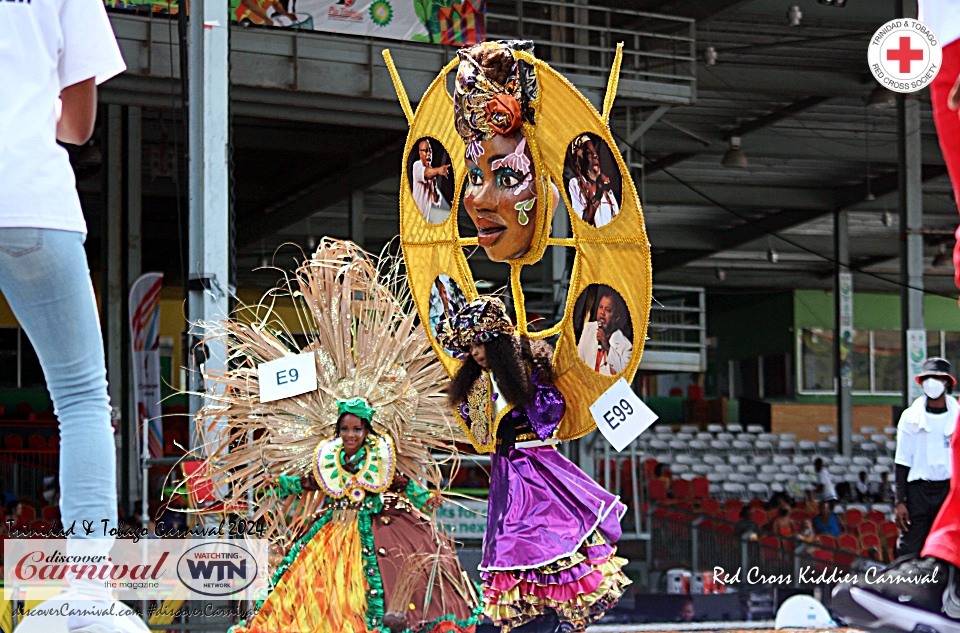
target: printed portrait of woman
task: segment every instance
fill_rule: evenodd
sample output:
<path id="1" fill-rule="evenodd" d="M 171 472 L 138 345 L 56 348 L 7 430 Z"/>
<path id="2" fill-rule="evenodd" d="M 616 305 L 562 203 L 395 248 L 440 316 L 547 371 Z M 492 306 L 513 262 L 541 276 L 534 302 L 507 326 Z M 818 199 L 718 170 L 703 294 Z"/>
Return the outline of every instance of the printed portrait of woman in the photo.
<path id="1" fill-rule="evenodd" d="M 606 142 L 596 134 L 584 133 L 577 136 L 569 145 L 564 168 L 564 179 L 574 213 L 588 225 L 599 228 L 608 224 L 619 214 L 622 195 L 622 179 L 614 157 Z"/>
<path id="2" fill-rule="evenodd" d="M 530 104 L 536 97 L 537 86 L 533 65 L 515 59 L 507 44 L 485 43 L 461 51 L 454 99 L 456 128 L 466 144 L 465 154 L 467 173 L 463 197 L 464 208 L 477 231 L 478 242 L 490 260 L 500 262 L 521 258 L 528 253 L 541 222 L 548 220 L 559 199 L 555 186 L 548 214 L 537 198 L 537 177 L 530 149 L 522 130 L 522 122 L 534 123 L 534 114 Z"/>

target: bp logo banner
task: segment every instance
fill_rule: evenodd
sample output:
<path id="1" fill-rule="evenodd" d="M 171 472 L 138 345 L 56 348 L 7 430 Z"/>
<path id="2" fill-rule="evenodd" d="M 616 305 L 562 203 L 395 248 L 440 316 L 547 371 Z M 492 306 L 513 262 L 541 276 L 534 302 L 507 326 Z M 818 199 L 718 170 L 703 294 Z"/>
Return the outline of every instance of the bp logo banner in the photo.
<path id="1" fill-rule="evenodd" d="M 486 0 L 230 0 L 231 20 L 244 25 L 255 25 L 313 30 L 448 45 L 472 45 L 485 40 L 485 24 Z M 107 7 L 115 9 L 141 9 L 148 6 L 156 13 L 176 14 L 179 4 L 177 0 L 104 0 Z"/>
<path id="2" fill-rule="evenodd" d="M 485 9 L 485 0 L 359 0 L 290 0 L 294 5 L 296 16 L 309 15 L 315 30 L 433 43 L 454 44 L 472 44 L 484 39 L 483 21 Z"/>

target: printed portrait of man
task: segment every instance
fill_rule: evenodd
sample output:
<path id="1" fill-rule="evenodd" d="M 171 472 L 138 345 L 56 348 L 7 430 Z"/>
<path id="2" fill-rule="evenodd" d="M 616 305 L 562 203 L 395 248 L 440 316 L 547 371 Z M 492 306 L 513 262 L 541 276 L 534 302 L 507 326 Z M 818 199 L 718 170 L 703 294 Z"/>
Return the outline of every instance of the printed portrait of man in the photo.
<path id="1" fill-rule="evenodd" d="M 449 162 L 433 167 L 433 149 L 429 139 L 425 138 L 417 142 L 417 159 L 412 163 L 411 183 L 414 200 L 423 216 L 428 222 L 435 223 L 443 222 L 449 214 L 450 204 L 441 194 L 440 179 L 444 177 L 449 177 L 451 166 Z"/>
<path id="2" fill-rule="evenodd" d="M 632 342 L 625 333 L 628 325 L 629 315 L 623 298 L 609 286 L 599 285 L 597 292 L 595 319 L 584 323 L 578 345 L 578 355 L 583 362 L 602 375 L 612 376 L 620 373 L 629 362 L 632 352 Z"/>

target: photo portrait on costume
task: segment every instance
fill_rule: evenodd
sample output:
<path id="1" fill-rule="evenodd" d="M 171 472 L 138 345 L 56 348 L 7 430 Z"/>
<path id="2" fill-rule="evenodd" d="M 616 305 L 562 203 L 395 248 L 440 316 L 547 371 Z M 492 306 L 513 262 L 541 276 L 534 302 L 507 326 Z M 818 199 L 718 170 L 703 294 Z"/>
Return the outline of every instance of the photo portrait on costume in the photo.
<path id="1" fill-rule="evenodd" d="M 435 280 L 431 287 L 430 296 L 429 321 L 431 333 L 436 337 L 438 325 L 444 320 L 452 317 L 467 303 L 465 296 L 457 282 L 448 275 L 442 273 Z M 454 351 L 448 350 L 452 355 Z"/>
<path id="2" fill-rule="evenodd" d="M 438 140 L 428 137 L 422 137 L 414 143 L 407 159 L 407 173 L 413 198 L 425 220 L 433 224 L 439 224 L 446 220 L 449 215 L 455 188 L 449 153 Z"/>
<path id="3" fill-rule="evenodd" d="M 633 351 L 633 327 L 626 303 L 620 293 L 609 286 L 601 284 L 590 284 L 581 293 L 577 299 L 574 309 L 574 330 L 577 342 L 578 356 L 589 368 L 603 375 L 613 376 L 622 372 L 629 362 Z"/>
<path id="4" fill-rule="evenodd" d="M 618 166 L 605 140 L 593 133 L 584 133 L 577 136 L 570 144 L 567 151 L 564 167 L 564 184 L 575 215 L 589 225 L 595 227 L 603 227 L 612 221 L 619 213 L 622 200 L 622 179 Z"/>
<path id="5" fill-rule="evenodd" d="M 541 222 L 548 221 L 559 199 L 555 186 L 548 214 L 537 197 L 537 175 L 530 148 L 522 130 L 522 123 L 535 124 L 535 114 L 532 107 L 538 88 L 533 66 L 525 61 L 514 59 L 510 45 L 487 43 L 459 51 L 460 62 L 455 83 L 454 112 L 456 129 L 464 141 L 467 174 L 463 190 L 463 206 L 477 233 L 478 242 L 490 260 L 500 262 L 519 259 L 529 252 Z M 530 42 L 510 42 L 514 46 L 532 49 Z"/>

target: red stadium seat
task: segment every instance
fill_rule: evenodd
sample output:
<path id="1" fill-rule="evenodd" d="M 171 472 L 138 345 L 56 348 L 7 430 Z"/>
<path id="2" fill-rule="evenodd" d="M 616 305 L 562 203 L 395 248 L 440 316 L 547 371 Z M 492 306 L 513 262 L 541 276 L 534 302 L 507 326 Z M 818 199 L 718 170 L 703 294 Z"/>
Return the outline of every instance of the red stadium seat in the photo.
<path id="1" fill-rule="evenodd" d="M 654 478 L 648 480 L 648 491 L 650 500 L 655 502 L 667 499 L 667 493 L 665 483 L 660 479 Z"/>
<path id="2" fill-rule="evenodd" d="M 839 544 L 837 538 L 833 536 L 825 534 L 820 534 L 817 538 L 819 543 L 825 547 L 837 549 Z"/>
<path id="3" fill-rule="evenodd" d="M 852 552 L 857 552 L 860 548 L 859 540 L 853 534 L 845 533 L 839 537 L 839 548 Z"/>
<path id="4" fill-rule="evenodd" d="M 880 534 L 883 538 L 887 538 L 891 536 L 899 536 L 899 529 L 894 521 L 885 521 L 880 524 Z"/>
<path id="5" fill-rule="evenodd" d="M 654 471 L 658 463 L 658 460 L 652 458 L 648 458 L 643 464 L 643 469 L 645 478 L 649 480 L 654 477 Z"/>
<path id="6" fill-rule="evenodd" d="M 858 527 L 858 531 L 861 537 L 866 534 L 879 535 L 879 530 L 877 524 L 869 521 L 863 521 Z"/>
<path id="7" fill-rule="evenodd" d="M 871 548 L 875 548 L 879 551 L 882 545 L 881 540 L 878 535 L 874 534 L 866 534 L 861 536 L 860 540 L 861 546 L 864 550 L 868 550 Z"/>
<path id="8" fill-rule="evenodd" d="M 8 435 L 5 439 L 5 446 L 7 450 L 22 450 L 24 447 L 23 438 L 18 435 Z"/>
<path id="9" fill-rule="evenodd" d="M 851 569 L 857 557 L 854 549 L 854 553 L 840 552 L 834 552 L 833 561 L 839 566 L 847 570 Z"/>
<path id="10" fill-rule="evenodd" d="M 672 487 L 675 499 L 687 499 L 691 497 L 693 489 L 692 484 L 690 481 L 679 478 L 673 480 Z"/>
<path id="11" fill-rule="evenodd" d="M 883 523 L 887 519 L 886 515 L 882 512 L 878 510 L 872 510 L 867 513 L 865 517 L 866 519 L 879 525 Z"/>
<path id="12" fill-rule="evenodd" d="M 35 508 L 31 505 L 22 504 L 21 507 L 22 511 L 19 523 L 21 525 L 28 525 L 36 520 L 37 517 Z"/>
<path id="13" fill-rule="evenodd" d="M 818 573 L 827 570 L 833 567 L 833 555 L 831 551 L 827 549 L 817 548 L 812 552 L 812 556 L 815 562 L 815 567 Z"/>
<path id="14" fill-rule="evenodd" d="M 693 497 L 697 499 L 707 499 L 709 496 L 709 489 L 710 481 L 705 477 L 697 477 L 692 480 L 693 493 Z"/>
<path id="15" fill-rule="evenodd" d="M 863 519 L 863 514 L 859 509 L 851 508 L 846 510 L 844 517 L 847 529 L 855 531 L 857 526 L 860 524 Z"/>
<path id="16" fill-rule="evenodd" d="M 715 517 L 717 517 L 721 512 L 719 500 L 707 497 L 700 500 L 700 511 L 705 514 Z"/>

